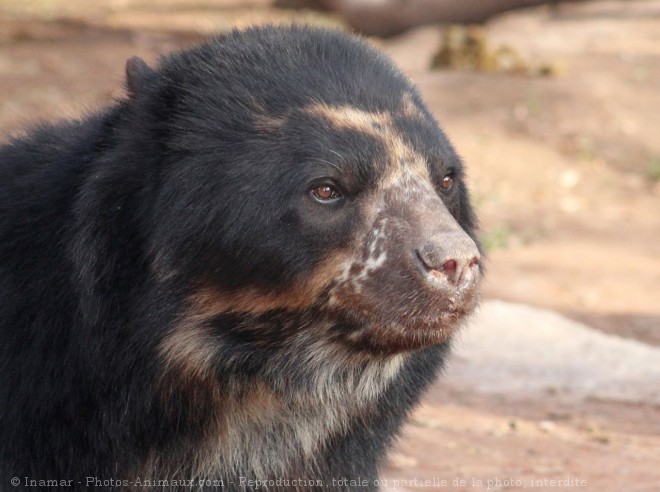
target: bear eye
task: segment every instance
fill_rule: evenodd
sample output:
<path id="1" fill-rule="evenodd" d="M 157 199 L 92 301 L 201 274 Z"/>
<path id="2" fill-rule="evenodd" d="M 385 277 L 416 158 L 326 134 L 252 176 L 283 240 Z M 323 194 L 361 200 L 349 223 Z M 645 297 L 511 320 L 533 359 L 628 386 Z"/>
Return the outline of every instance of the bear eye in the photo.
<path id="1" fill-rule="evenodd" d="M 445 175 L 443 179 L 442 178 L 441 187 L 442 189 L 447 191 L 452 188 L 454 182 L 454 178 L 453 173 L 448 173 L 450 174 Z"/>
<path id="2" fill-rule="evenodd" d="M 337 200 L 342 197 L 341 193 L 333 187 L 329 185 L 323 185 L 315 187 L 311 190 L 311 194 L 317 201 L 322 202 L 332 202 Z"/>

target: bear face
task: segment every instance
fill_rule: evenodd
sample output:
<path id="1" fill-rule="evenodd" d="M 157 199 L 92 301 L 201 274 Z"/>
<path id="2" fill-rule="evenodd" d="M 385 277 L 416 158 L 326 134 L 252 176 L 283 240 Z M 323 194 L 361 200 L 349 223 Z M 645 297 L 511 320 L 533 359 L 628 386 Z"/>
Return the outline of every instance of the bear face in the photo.
<path id="1" fill-rule="evenodd" d="M 304 313 L 308 317 L 326 321 L 330 329 L 316 335 L 348 346 L 353 350 L 390 355 L 444 342 L 474 306 L 477 294 L 480 255 L 474 237 L 474 224 L 459 158 L 408 80 L 381 55 L 350 37 L 295 30 L 271 33 L 257 51 L 252 38 L 266 35 L 261 31 L 245 31 L 165 61 L 157 77 L 168 82 L 145 91 L 149 100 L 161 101 L 159 132 L 176 137 L 166 140 L 168 162 L 161 171 L 162 192 L 156 204 L 157 227 L 151 247 L 160 278 L 190 285 L 188 300 L 192 317 L 207 320 L 225 313 L 252 317 L 274 312 Z M 282 346 L 284 333 L 270 335 L 261 328 L 250 335 L 265 345 Z M 171 230 L 170 223 L 184 224 L 181 229 Z M 292 54 L 282 62 L 282 51 Z"/>

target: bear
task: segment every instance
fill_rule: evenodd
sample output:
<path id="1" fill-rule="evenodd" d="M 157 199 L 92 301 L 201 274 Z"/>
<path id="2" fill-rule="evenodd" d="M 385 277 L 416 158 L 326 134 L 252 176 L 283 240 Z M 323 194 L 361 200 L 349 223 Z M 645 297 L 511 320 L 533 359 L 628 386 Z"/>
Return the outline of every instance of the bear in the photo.
<path id="1" fill-rule="evenodd" d="M 126 62 L 126 96 L 81 119 L 42 124 L 8 140 L 0 149 L 0 490 L 66 483 L 69 489 L 234 490 L 377 490 L 379 471 L 408 414 L 443 367 L 454 335 L 477 305 L 482 268 L 477 226 L 459 156 L 410 81 L 385 55 L 360 38 L 337 31 L 295 25 L 245 28 L 219 35 L 198 46 L 166 55 L 153 68 L 137 57 Z"/>

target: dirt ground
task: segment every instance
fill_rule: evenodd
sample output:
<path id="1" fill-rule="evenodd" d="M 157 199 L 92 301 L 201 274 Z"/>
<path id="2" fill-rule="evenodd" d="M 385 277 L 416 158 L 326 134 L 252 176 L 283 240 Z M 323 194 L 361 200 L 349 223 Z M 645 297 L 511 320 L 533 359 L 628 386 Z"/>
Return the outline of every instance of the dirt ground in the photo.
<path id="1" fill-rule="evenodd" d="M 389 40 L 375 40 L 413 79 L 468 166 L 473 197 L 481 217 L 483 239 L 488 248 L 488 275 L 483 296 L 551 309 L 608 333 L 660 347 L 660 0 L 608 1 L 512 13 L 491 21 L 486 27 L 488 42 L 495 47 L 507 44 L 528 62 L 552 65 L 554 75 L 545 77 L 469 71 L 430 70 L 430 62 L 440 43 L 440 26 L 428 26 Z M 482 394 L 441 380 L 432 390 L 423 407 L 416 411 L 385 472 L 388 487 L 403 490 L 533 490 L 582 489 L 607 492 L 660 490 L 660 409 L 655 402 L 621 402 L 588 397 L 570 398 L 550 392 L 540 395 Z M 151 63 L 168 51 L 191 44 L 229 26 L 294 18 L 323 25 L 341 25 L 338 20 L 311 13 L 292 13 L 267 9 L 268 2 L 166 0 L 156 9 L 144 0 L 111 0 L 86 2 L 0 0 L 0 141 L 39 120 L 78 116 L 122 95 L 124 60 L 137 53 Z"/>

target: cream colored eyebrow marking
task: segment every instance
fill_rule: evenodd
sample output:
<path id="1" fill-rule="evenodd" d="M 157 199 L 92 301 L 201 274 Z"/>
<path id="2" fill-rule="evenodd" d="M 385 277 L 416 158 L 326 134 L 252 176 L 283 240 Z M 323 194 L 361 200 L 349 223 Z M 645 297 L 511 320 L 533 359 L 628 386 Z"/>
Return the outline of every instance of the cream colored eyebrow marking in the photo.
<path id="1" fill-rule="evenodd" d="M 431 182 L 425 158 L 407 143 L 399 131 L 394 128 L 392 114 L 388 112 L 369 112 L 349 105 L 333 106 L 321 103 L 315 103 L 305 108 L 304 112 L 318 118 L 325 120 L 331 128 L 339 130 L 352 130 L 359 131 L 378 139 L 382 142 L 390 157 L 387 166 L 388 171 L 382 181 L 382 187 L 388 187 L 400 181 L 404 174 L 411 173 Z M 406 107 L 412 106 L 416 108 L 410 96 L 409 103 L 405 103 Z"/>

